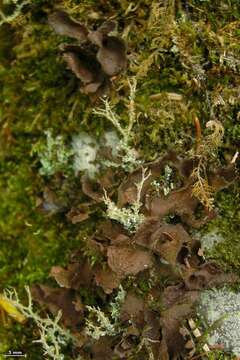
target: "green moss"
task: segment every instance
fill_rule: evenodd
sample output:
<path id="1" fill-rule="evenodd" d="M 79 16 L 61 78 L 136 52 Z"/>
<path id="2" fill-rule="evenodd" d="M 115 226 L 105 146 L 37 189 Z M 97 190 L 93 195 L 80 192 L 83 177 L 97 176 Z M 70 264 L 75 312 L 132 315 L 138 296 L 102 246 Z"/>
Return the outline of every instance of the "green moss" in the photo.
<path id="1" fill-rule="evenodd" d="M 219 214 L 218 217 L 202 230 L 203 233 L 207 233 L 213 231 L 217 231 L 223 236 L 224 240 L 215 246 L 211 251 L 207 253 L 207 256 L 216 260 L 220 263 L 220 265 L 229 270 L 233 269 L 239 273 L 240 263 L 240 235 L 238 229 L 239 224 L 238 207 L 239 198 L 238 200 L 239 187 L 235 186 L 231 190 L 222 192 L 217 196 L 217 205 Z"/>
<path id="2" fill-rule="evenodd" d="M 237 358 L 235 357 L 230 355 L 226 355 L 228 354 L 221 352 L 223 351 L 214 350 L 216 351 L 211 351 L 208 355 L 208 360 L 234 360 Z"/>

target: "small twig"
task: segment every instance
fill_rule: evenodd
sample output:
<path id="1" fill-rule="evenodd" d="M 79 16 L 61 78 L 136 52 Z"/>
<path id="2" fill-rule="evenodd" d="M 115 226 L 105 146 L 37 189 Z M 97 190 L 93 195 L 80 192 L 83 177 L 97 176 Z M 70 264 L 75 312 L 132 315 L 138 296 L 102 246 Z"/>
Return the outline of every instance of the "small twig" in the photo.
<path id="1" fill-rule="evenodd" d="M 195 116 L 194 121 L 196 133 L 196 141 L 197 143 L 196 150 L 197 155 L 199 152 L 201 141 L 202 134 L 200 122 L 197 116 Z"/>
<path id="2" fill-rule="evenodd" d="M 230 163 L 233 164 L 235 163 L 239 155 L 239 153 L 237 150 L 233 157 Z"/>
<path id="3" fill-rule="evenodd" d="M 136 78 L 133 77 L 130 81 L 130 79 L 128 79 L 128 84 L 130 89 L 129 102 L 128 109 L 129 107 L 129 124 L 127 130 L 128 136 L 130 136 L 132 129 L 133 125 L 136 121 L 136 113 L 135 100 L 135 96 L 136 92 L 137 82 Z"/>
<path id="4" fill-rule="evenodd" d="M 145 177 L 145 175 L 147 171 L 147 168 L 144 169 L 142 166 L 142 178 L 140 182 L 139 183 L 135 183 L 135 185 L 137 189 L 137 196 L 136 203 L 139 204 L 140 204 L 141 197 L 141 193 L 143 188 L 143 186 L 145 182 L 151 175 L 151 169 L 149 172 Z"/>

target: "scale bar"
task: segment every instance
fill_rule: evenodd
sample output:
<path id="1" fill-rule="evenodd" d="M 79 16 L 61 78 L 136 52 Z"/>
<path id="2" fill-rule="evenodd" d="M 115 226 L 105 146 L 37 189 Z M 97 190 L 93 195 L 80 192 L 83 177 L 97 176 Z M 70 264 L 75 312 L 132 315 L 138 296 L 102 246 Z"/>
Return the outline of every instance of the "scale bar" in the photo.
<path id="1" fill-rule="evenodd" d="M 7 357 L 27 357 L 27 355 L 25 354 L 5 354 L 2 356 Z"/>

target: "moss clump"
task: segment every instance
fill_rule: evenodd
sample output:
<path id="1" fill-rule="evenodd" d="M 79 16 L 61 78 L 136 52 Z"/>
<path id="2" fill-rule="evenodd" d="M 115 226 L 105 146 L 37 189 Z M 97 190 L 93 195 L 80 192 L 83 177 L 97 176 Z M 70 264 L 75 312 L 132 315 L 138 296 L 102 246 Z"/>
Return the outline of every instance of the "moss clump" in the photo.
<path id="1" fill-rule="evenodd" d="M 240 241 L 239 232 L 237 231 L 238 225 L 238 194 L 239 190 L 237 185 L 232 187 L 232 191 L 222 192 L 217 195 L 216 204 L 217 209 L 218 213 L 218 217 L 206 226 L 201 229 L 201 234 L 202 236 L 217 232 L 223 240 L 219 242 L 214 246 L 210 249 L 206 249 L 206 256 L 217 261 L 224 268 L 229 270 L 233 269 L 239 274 L 240 258 L 239 254 L 240 246 Z"/>

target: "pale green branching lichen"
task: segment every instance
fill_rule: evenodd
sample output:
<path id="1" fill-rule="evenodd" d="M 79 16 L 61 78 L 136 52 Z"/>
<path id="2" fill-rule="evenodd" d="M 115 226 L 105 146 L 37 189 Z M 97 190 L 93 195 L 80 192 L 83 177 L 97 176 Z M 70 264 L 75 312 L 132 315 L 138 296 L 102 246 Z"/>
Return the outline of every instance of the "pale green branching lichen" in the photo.
<path id="1" fill-rule="evenodd" d="M 139 226 L 145 219 L 144 215 L 140 213 L 141 205 L 142 207 L 141 198 L 141 194 L 144 182 L 148 179 L 151 174 L 150 170 L 146 175 L 147 169 L 142 168 L 142 178 L 140 182 L 135 184 L 137 189 L 137 197 L 135 202 L 128 207 L 118 208 L 116 204 L 109 198 L 106 192 L 104 194 L 104 202 L 107 207 L 107 215 L 110 219 L 115 220 L 122 224 L 126 230 L 133 234 Z"/>
<path id="2" fill-rule="evenodd" d="M 151 184 L 157 193 L 160 194 L 160 191 L 163 191 L 164 196 L 167 196 L 175 187 L 173 180 L 173 172 L 172 168 L 168 165 L 167 164 L 164 168 L 164 173 L 162 177 L 158 180 L 155 179 Z"/>
<path id="3" fill-rule="evenodd" d="M 198 310 L 199 316 L 205 325 L 208 337 L 208 341 L 210 345 L 223 344 L 224 346 L 224 351 L 231 351 L 235 356 L 240 356 L 240 292 L 236 293 L 226 288 L 222 289 L 206 290 L 201 295 Z"/>
<path id="4" fill-rule="evenodd" d="M 137 83 L 136 78 L 131 79 L 133 80 L 128 80 L 130 91 L 128 107 L 128 126 L 124 127 L 121 124 L 121 120 L 119 116 L 114 112 L 108 99 L 103 99 L 104 107 L 93 111 L 94 114 L 104 117 L 111 122 L 121 135 L 122 137 L 117 147 L 117 152 L 122 153 L 121 160 L 121 164 L 113 163 L 108 162 L 110 166 L 121 166 L 127 171 L 132 171 L 142 163 L 138 158 L 137 152 L 131 145 L 133 138 L 133 126 L 136 121 L 135 96 Z"/>
<path id="5" fill-rule="evenodd" d="M 90 318 L 86 319 L 86 329 L 85 327 L 86 334 L 97 340 L 103 336 L 114 336 L 121 332 L 121 327 L 119 322 L 120 312 L 121 306 L 125 298 L 126 293 L 120 285 L 118 293 L 115 298 L 113 302 L 110 303 L 110 316 L 105 314 L 99 307 L 87 306 L 89 313 Z"/>
<path id="6" fill-rule="evenodd" d="M 123 302 L 124 301 L 126 296 L 126 292 L 120 284 L 118 292 L 114 300 L 115 301 L 110 302 L 110 309 L 111 317 L 115 322 L 118 321 L 120 314 L 121 306 Z"/>
<path id="7" fill-rule="evenodd" d="M 20 301 L 17 293 L 15 289 L 6 289 L 4 292 L 4 297 L 8 300 L 27 318 L 32 320 L 37 326 L 40 334 L 40 338 L 32 342 L 41 344 L 45 355 L 54 360 L 64 360 L 64 356 L 62 353 L 62 348 L 67 346 L 67 344 L 72 343 L 73 339 L 69 331 L 62 328 L 59 323 L 61 316 L 61 312 L 59 312 L 55 318 L 51 319 L 50 317 L 42 318 L 34 311 L 33 306 L 32 299 L 29 287 L 25 286 L 28 298 L 28 306 L 23 305 Z"/>
<path id="8" fill-rule="evenodd" d="M 86 334 L 97 340 L 101 337 L 104 336 L 108 335 L 110 336 L 114 336 L 118 333 L 114 323 L 112 323 L 108 316 L 98 307 L 88 306 L 86 306 L 88 310 L 90 315 L 96 319 L 94 320 L 96 321 L 87 319 L 86 322 Z"/>
<path id="9" fill-rule="evenodd" d="M 69 161 L 73 154 L 73 150 L 68 148 L 64 143 L 62 136 L 60 135 L 54 138 L 50 130 L 45 131 L 46 139 L 46 145 L 38 144 L 34 145 L 33 149 L 33 153 L 37 153 L 41 164 L 41 167 L 39 171 L 41 175 L 50 176 L 60 171 L 65 172 L 69 167 Z"/>
<path id="10" fill-rule="evenodd" d="M 171 179 L 173 171 L 171 167 L 167 165 L 166 165 L 164 169 L 164 183 L 163 190 L 165 197 L 172 189 L 173 191 L 174 185 L 172 181 L 171 183 Z"/>
<path id="11" fill-rule="evenodd" d="M 152 348 L 152 344 L 156 343 L 159 344 L 159 340 L 154 340 L 143 336 L 141 339 L 140 343 L 138 345 L 137 349 L 137 353 L 139 353 L 142 349 L 146 348 L 145 349 L 148 355 L 148 360 L 154 360 L 155 358 Z"/>

